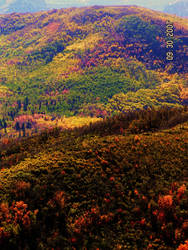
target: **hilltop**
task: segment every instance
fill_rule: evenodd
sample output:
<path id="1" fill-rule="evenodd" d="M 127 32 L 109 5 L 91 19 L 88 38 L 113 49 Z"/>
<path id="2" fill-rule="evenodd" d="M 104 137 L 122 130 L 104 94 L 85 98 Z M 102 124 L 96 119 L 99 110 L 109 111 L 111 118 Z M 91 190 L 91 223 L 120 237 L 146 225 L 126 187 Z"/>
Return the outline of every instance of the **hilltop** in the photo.
<path id="1" fill-rule="evenodd" d="M 73 8 L 47 11 L 35 13 L 20 14 L 16 13 L 0 16 L 0 112 L 0 125 L 2 137 L 9 135 L 16 137 L 21 129 L 25 135 L 46 126 L 54 120 L 58 123 L 60 118 L 70 116 L 88 117 L 88 123 L 91 117 L 101 118 L 121 112 L 142 109 L 148 107 L 158 107 L 166 105 L 170 107 L 181 107 L 187 103 L 187 49 L 188 25 L 185 19 L 135 6 L 119 6 L 113 7 L 93 6 L 95 7 Z M 174 24 L 173 51 L 175 58 L 171 61 L 166 60 L 166 23 L 167 19 Z"/>
<path id="2" fill-rule="evenodd" d="M 114 0 L 84 0 L 86 1 L 80 0 L 48 0 L 34 1 L 12 0 L 0 0 L 0 13 L 22 12 L 20 13 L 26 12 L 41 11 L 41 10 L 57 8 L 57 9 L 71 7 L 78 7 L 89 6 L 98 5 L 100 6 L 105 5 L 109 6 L 110 5 L 134 5 L 142 6 L 144 7 L 162 11 L 167 4 L 169 4 L 170 0 L 165 0 L 162 2 L 157 2 L 154 0 L 147 1 L 145 0 L 126 0 L 126 4 L 125 2 L 124 0 L 119 0 L 118 2 Z M 24 6 L 23 4 L 24 1 Z"/>

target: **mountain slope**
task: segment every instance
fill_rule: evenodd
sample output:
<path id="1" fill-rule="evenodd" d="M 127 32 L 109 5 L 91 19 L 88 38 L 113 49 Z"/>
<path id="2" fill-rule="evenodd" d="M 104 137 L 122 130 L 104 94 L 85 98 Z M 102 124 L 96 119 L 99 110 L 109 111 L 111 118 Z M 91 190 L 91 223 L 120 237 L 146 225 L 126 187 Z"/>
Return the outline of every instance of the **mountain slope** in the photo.
<path id="1" fill-rule="evenodd" d="M 23 115 L 47 114 L 54 116 L 66 116 L 81 115 L 102 117 L 129 109 L 135 110 L 153 106 L 158 107 L 163 105 L 172 106 L 182 106 L 186 101 L 187 77 L 187 47 L 188 27 L 186 19 L 176 17 L 135 6 L 113 7 L 96 7 L 75 8 L 56 10 L 45 12 L 22 14 L 0 15 L 0 68 L 1 72 L 0 79 L 0 120 L 1 136 L 7 133 L 16 136 L 20 128 L 29 130 L 34 125 L 23 122 L 23 120 L 30 122 L 30 118 L 26 119 Z M 166 20 L 173 23 L 175 29 L 173 43 L 174 60 L 169 62 L 166 58 L 167 49 L 166 44 Z M 18 127 L 18 118 L 20 122 Z"/>
<path id="2" fill-rule="evenodd" d="M 174 250 L 179 246 L 178 250 L 184 249 L 183 244 L 186 250 L 187 216 L 187 152 L 188 124 L 179 120 L 179 125 L 170 129 L 151 133 L 152 126 L 156 125 L 155 120 L 163 126 L 178 118 L 187 116 L 187 111 L 162 109 L 159 111 L 140 112 L 114 118 L 98 124 L 94 124 L 88 128 L 70 131 L 53 130 L 34 137 L 18 141 L 7 142 L 0 146 L 1 165 L 0 178 L 0 249 L 68 249 L 129 249 L 146 249 L 159 248 Z M 152 119 L 153 125 L 147 128 L 145 133 L 132 134 L 139 125 L 143 126 L 141 116 L 144 121 Z M 129 128 L 121 129 L 126 127 L 130 123 Z"/>

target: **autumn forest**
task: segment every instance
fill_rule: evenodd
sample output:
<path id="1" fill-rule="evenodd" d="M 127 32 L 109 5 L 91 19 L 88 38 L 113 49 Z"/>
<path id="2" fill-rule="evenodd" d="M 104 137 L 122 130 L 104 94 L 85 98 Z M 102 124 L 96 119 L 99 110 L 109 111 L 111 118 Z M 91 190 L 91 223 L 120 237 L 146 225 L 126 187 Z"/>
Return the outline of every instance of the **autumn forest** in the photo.
<path id="1" fill-rule="evenodd" d="M 188 168 L 188 50 L 188 19 L 135 6 L 92 6 L 94 7 L 71 8 L 20 14 L 16 13 L 0 15 L 0 249 L 67 250 L 71 249 L 100 250 L 107 249 L 188 250 L 188 193 L 187 188 Z"/>

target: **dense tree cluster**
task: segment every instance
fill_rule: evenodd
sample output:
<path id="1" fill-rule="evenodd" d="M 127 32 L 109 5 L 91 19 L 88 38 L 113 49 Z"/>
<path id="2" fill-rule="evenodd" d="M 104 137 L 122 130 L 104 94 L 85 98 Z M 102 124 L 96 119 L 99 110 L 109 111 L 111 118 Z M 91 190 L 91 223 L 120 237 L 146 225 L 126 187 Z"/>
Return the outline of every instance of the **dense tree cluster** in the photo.
<path id="1" fill-rule="evenodd" d="M 67 130 L 53 129 L 36 136 L 19 140 L 4 141 L 0 146 L 0 249 L 50 249 L 54 248 L 71 249 L 75 248 L 80 249 L 135 249 L 139 248 L 146 249 L 160 249 L 179 250 L 186 249 L 187 221 L 187 200 L 188 196 L 187 185 L 187 141 L 188 137 L 187 110 L 163 108 L 159 111 L 147 110 L 120 115 L 99 123 L 75 130 Z M 160 128 L 166 128 L 163 132 Z M 158 131 L 149 132 L 158 129 Z"/>

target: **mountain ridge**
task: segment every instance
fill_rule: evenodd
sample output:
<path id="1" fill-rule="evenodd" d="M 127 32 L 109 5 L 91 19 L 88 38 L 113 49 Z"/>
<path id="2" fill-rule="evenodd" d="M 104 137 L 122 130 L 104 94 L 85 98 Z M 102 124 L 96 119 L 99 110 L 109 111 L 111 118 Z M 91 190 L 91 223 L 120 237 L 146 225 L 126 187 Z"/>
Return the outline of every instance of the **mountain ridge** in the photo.
<path id="1" fill-rule="evenodd" d="M 133 0 L 135 1 L 129 0 L 125 1 L 125 0 L 118 1 L 118 2 L 113 0 L 109 1 L 99 0 L 98 1 L 94 0 L 82 1 L 78 0 L 68 1 L 52 1 L 48 0 L 44 1 L 43 0 L 39 1 L 35 1 L 33 5 L 33 1 L 27 1 L 25 2 L 22 0 L 1 0 L 0 3 L 0 12 L 4 13 L 17 12 L 36 12 L 38 11 L 56 8 L 58 9 L 62 8 L 75 7 L 92 6 L 96 5 L 100 6 L 105 5 L 107 6 L 112 5 L 134 5 L 141 6 L 147 8 L 153 9 L 154 10 L 163 11 L 165 7 L 170 1 L 171 0 L 167 0 L 163 1 L 163 3 L 150 0 L 151 1 L 137 0 Z M 25 6 L 21 3 L 23 2 L 27 5 Z"/>

